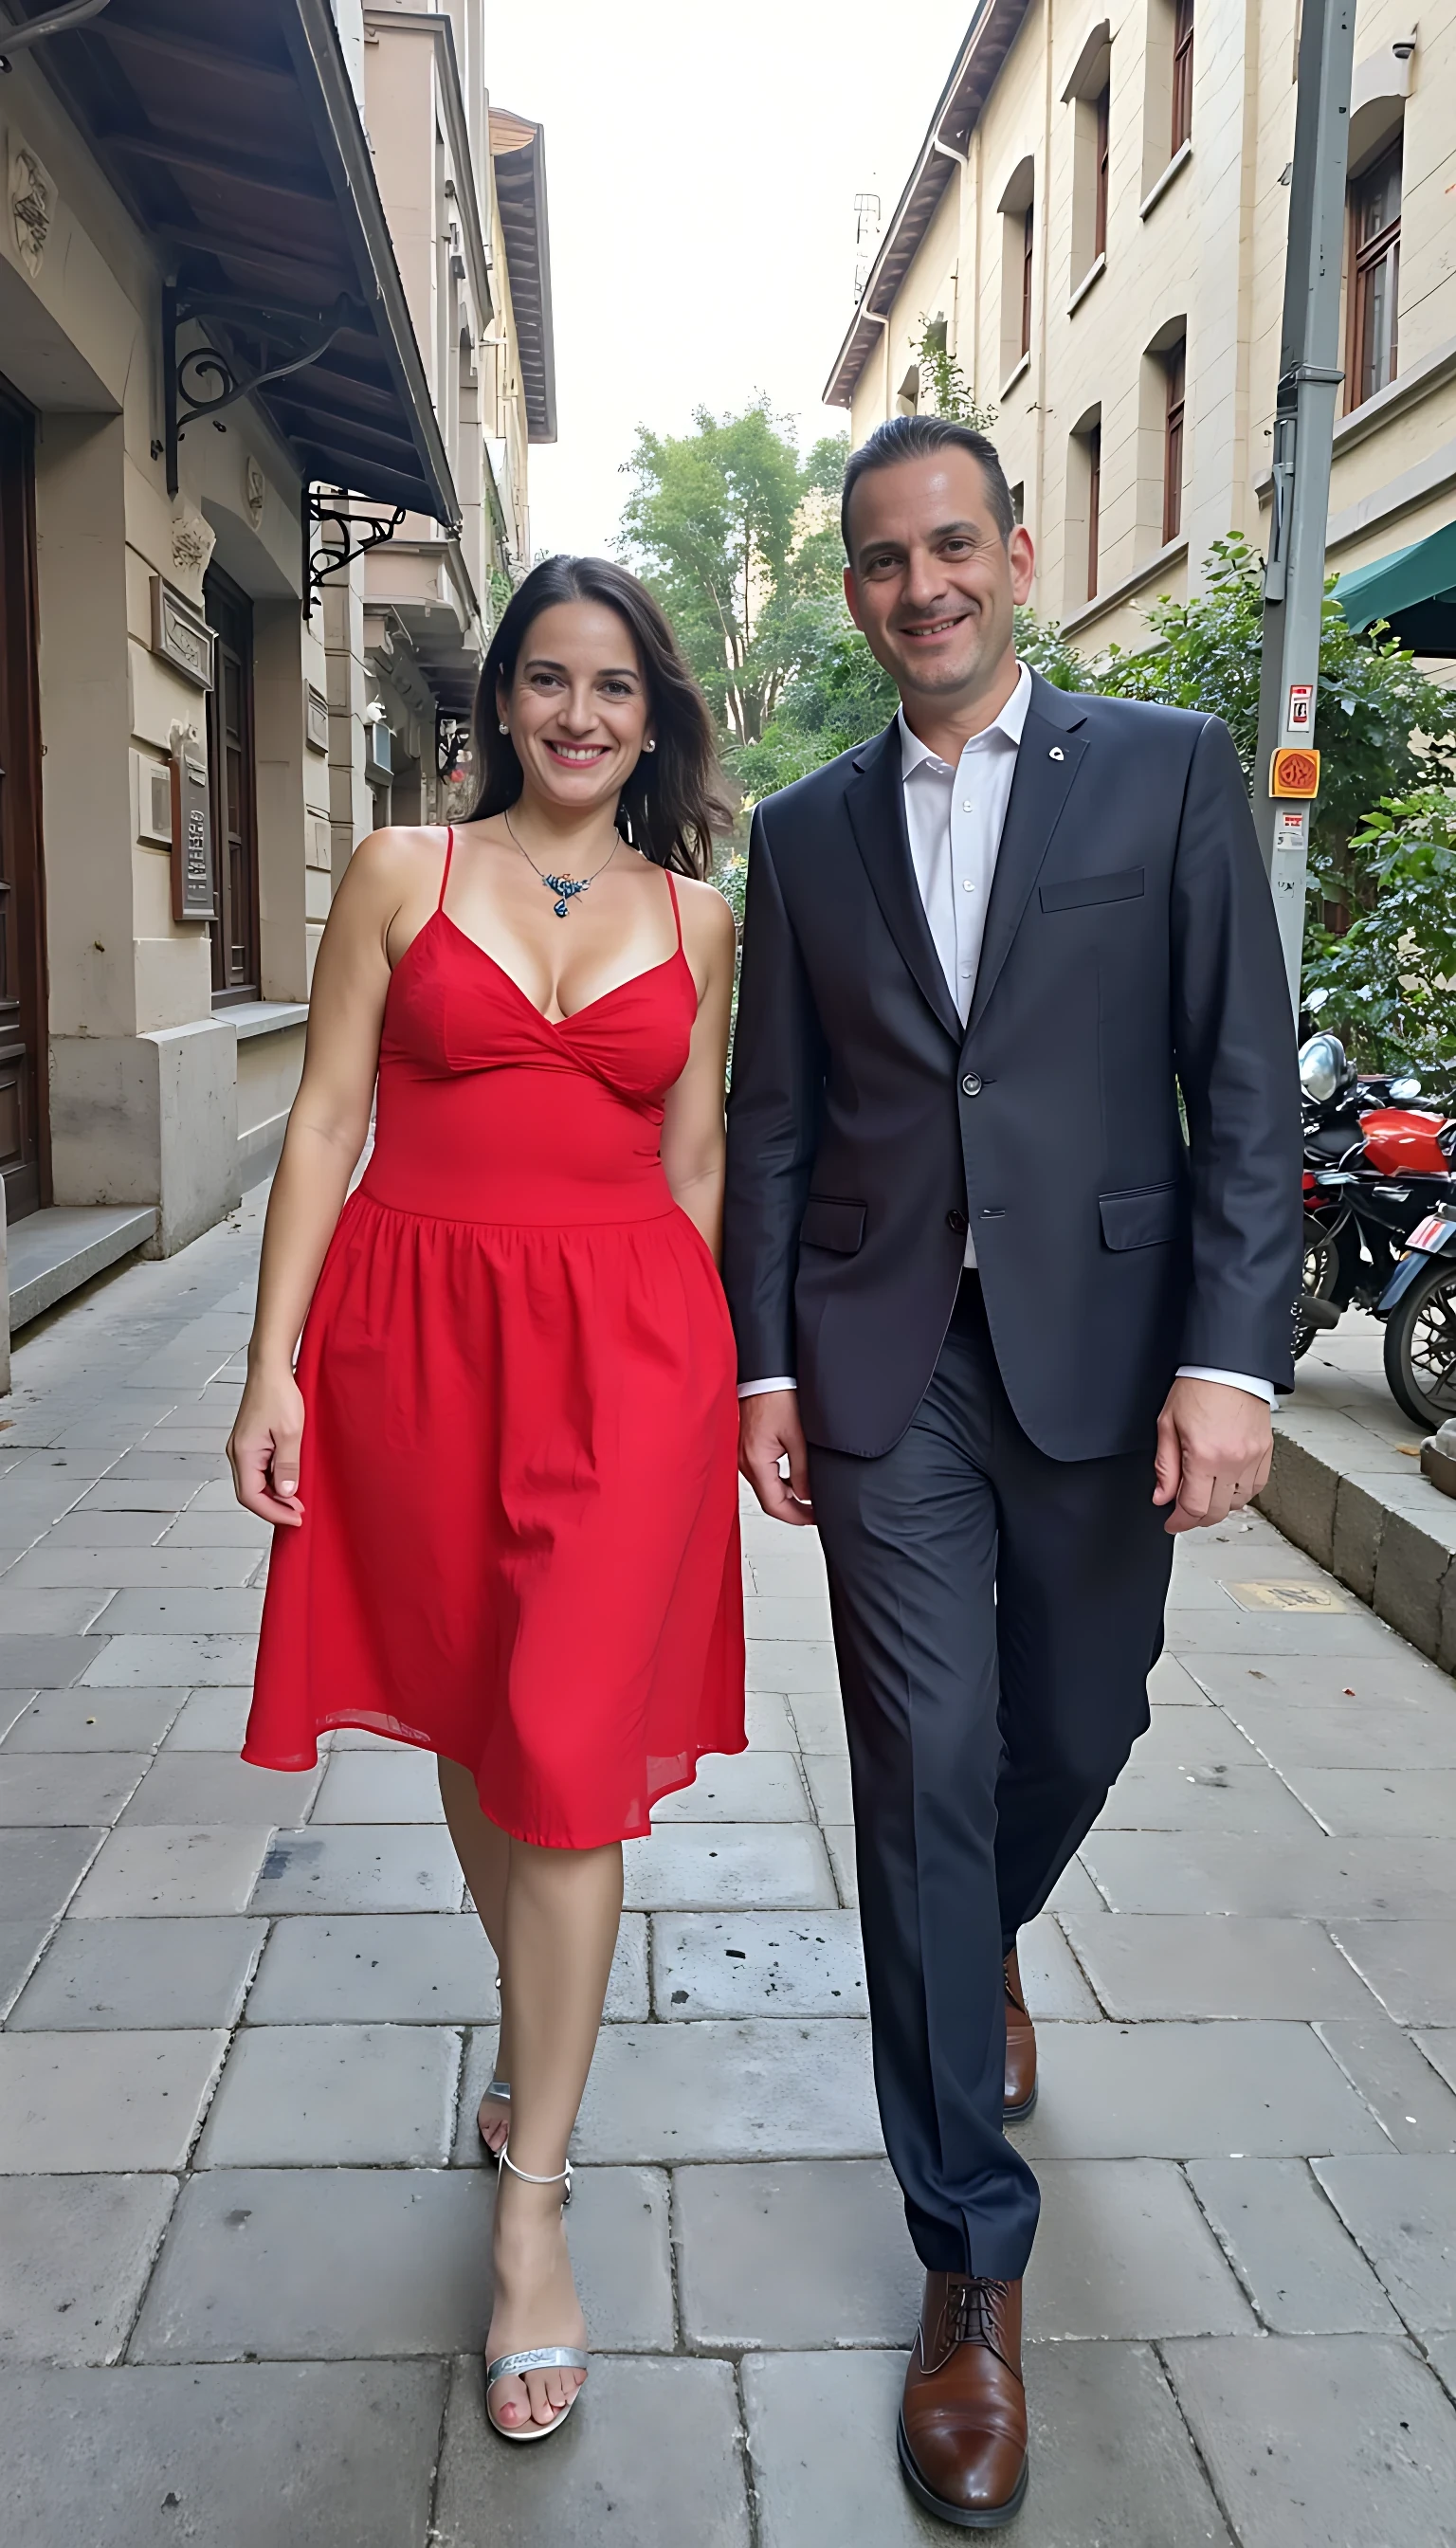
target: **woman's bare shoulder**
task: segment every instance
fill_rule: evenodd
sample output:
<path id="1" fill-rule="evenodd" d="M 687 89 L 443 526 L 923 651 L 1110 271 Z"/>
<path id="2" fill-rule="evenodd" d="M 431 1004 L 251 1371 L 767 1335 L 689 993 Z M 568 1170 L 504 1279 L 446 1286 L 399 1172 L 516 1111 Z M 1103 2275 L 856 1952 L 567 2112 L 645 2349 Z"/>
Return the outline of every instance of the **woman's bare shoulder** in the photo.
<path id="1" fill-rule="evenodd" d="M 684 941 L 705 958 L 716 959 L 726 956 L 730 960 L 736 944 L 736 925 L 732 909 L 715 885 L 709 882 L 682 876 L 675 876 L 682 920 Z"/>

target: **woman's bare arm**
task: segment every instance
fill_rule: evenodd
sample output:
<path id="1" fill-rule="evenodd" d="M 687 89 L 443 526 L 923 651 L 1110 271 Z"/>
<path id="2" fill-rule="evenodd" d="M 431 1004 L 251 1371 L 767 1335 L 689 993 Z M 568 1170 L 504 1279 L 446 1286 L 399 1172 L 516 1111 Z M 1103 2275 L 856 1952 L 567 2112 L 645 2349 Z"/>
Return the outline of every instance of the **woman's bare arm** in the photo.
<path id="1" fill-rule="evenodd" d="M 421 834 L 398 831 L 372 835 L 358 847 L 340 884 L 318 949 L 313 984 L 304 1070 L 287 1129 L 266 1218 L 254 1326 L 248 1350 L 248 1378 L 228 1449 L 239 1502 L 270 1521 L 296 1524 L 303 1516 L 297 1494 L 304 1408 L 292 1371 L 295 1349 L 350 1181 L 367 1137 L 390 967 L 387 943 L 390 926 L 406 900 L 417 896 L 427 865 Z"/>
<path id="2" fill-rule="evenodd" d="M 728 1042 L 735 960 L 735 933 L 732 912 L 715 889 L 704 885 L 679 882 L 684 949 L 699 986 L 699 1003 L 687 1063 L 667 1097 L 661 1146 L 665 1170 L 674 1199 L 694 1223 L 717 1261 L 720 1257 L 725 1149 L 724 1108 Z"/>

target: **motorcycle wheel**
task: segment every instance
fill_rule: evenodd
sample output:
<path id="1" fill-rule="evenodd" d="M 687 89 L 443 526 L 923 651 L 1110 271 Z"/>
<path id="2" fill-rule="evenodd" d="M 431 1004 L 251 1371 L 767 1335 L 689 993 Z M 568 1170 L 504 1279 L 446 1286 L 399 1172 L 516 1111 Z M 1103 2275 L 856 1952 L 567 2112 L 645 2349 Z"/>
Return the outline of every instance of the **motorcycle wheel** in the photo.
<path id="1" fill-rule="evenodd" d="M 1424 1432 L 1435 1431 L 1448 1416 L 1456 1415 L 1456 1266 L 1439 1259 L 1421 1281 L 1415 1283 L 1385 1323 L 1384 1364 L 1389 1387 L 1402 1411 Z"/>
<path id="2" fill-rule="evenodd" d="M 1333 1293 L 1339 1275 L 1339 1256 L 1334 1238 L 1313 1215 L 1306 1214 L 1304 1221 L 1304 1249 L 1302 1296 L 1328 1299 Z M 1319 1329 L 1302 1316 L 1297 1316 L 1293 1346 L 1296 1361 L 1306 1352 Z"/>

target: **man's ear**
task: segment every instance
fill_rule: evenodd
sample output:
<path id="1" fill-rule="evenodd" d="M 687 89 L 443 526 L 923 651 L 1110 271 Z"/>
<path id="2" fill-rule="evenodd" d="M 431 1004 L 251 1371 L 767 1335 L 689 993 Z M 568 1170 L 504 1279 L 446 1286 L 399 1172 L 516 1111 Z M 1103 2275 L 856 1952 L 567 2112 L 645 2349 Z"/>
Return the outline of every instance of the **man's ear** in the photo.
<path id="1" fill-rule="evenodd" d="M 858 593 L 856 580 L 851 566 L 847 563 L 844 570 L 844 593 L 847 607 L 857 628 L 864 630 L 864 620 L 858 604 Z"/>
<path id="2" fill-rule="evenodd" d="M 1031 592 L 1035 570 L 1035 551 L 1031 536 L 1023 524 L 1014 525 L 1007 545 L 1014 602 L 1019 606 L 1026 602 Z"/>

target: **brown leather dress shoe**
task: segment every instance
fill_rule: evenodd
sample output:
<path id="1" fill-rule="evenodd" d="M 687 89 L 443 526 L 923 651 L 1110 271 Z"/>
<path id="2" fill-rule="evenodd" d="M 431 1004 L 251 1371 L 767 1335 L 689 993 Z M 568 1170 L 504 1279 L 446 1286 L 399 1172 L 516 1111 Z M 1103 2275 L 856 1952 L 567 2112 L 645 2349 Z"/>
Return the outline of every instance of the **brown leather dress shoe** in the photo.
<path id="1" fill-rule="evenodd" d="M 1027 2410 L 1021 2371 L 1022 2283 L 928 2271 L 920 2328 L 907 2370 L 898 2433 L 898 2453 L 903 2474 L 920 2504 L 947 2523 L 970 2529 L 993 2529 L 1011 2521 L 1021 2506 L 1028 2485 Z"/>
<path id="2" fill-rule="evenodd" d="M 1025 2121 L 1034 2110 L 1038 2098 L 1037 2049 L 1034 2026 L 1026 2007 L 1020 1980 L 1017 1954 L 1014 1949 L 1005 1958 L 1006 2048 L 1003 2121 L 1008 2124 Z"/>

